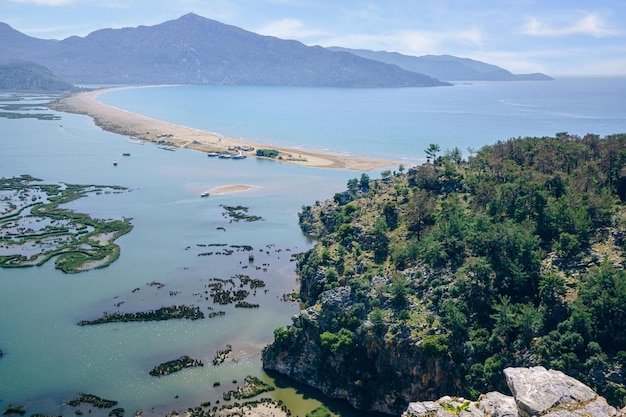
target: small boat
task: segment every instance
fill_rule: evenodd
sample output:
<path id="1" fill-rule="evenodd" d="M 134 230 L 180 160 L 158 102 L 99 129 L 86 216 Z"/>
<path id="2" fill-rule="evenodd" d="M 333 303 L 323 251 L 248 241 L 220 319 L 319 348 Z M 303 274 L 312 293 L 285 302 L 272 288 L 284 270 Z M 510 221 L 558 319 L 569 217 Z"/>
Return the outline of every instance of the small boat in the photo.
<path id="1" fill-rule="evenodd" d="M 121 155 L 126 156 L 131 156 L 131 154 L 129 153 L 124 153 Z"/>
<path id="2" fill-rule="evenodd" d="M 232 157 L 232 155 L 230 154 L 220 154 L 219 157 L 221 159 L 231 159 Z"/>
<path id="3" fill-rule="evenodd" d="M 201 197 L 208 197 L 210 195 L 209 192 L 202 192 L 201 195 Z"/>
<path id="4" fill-rule="evenodd" d="M 117 166 L 118 165 L 118 161 L 116 160 L 114 160 L 113 163 L 114 166 Z"/>
<path id="5" fill-rule="evenodd" d="M 214 152 L 207 153 L 207 156 L 210 157 L 216 157 L 220 155 L 219 153 L 215 152 Z"/>
<path id="6" fill-rule="evenodd" d="M 248 156 L 241 154 L 237 155 L 234 155 L 230 158 L 233 159 L 244 159 Z"/>

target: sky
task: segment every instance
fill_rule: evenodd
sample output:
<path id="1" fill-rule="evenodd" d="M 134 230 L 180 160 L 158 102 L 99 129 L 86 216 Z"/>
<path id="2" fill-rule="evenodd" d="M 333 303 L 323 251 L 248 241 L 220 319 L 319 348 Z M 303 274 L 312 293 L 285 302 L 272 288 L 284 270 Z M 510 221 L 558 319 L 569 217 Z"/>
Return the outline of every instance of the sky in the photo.
<path id="1" fill-rule="evenodd" d="M 514 73 L 541 72 L 551 76 L 626 76 L 626 0 L 320 0 L 0 0 L 0 21 L 32 37 L 59 40 L 72 36 L 85 36 L 98 29 L 156 25 L 192 12 L 202 16 L 264 35 L 296 40 L 308 45 L 334 46 L 395 52 L 413 56 L 446 54 L 473 59 L 500 66 Z"/>

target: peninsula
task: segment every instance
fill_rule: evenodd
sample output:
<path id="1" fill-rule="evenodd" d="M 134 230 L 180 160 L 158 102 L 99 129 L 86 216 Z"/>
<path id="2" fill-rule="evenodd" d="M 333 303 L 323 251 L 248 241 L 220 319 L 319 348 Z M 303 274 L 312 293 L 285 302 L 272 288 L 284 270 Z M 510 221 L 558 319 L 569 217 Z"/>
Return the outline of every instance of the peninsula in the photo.
<path id="1" fill-rule="evenodd" d="M 278 152 L 277 160 L 311 167 L 365 171 L 384 167 L 399 166 L 399 162 L 386 160 L 342 155 L 306 149 L 283 147 L 278 147 L 224 137 L 217 134 L 161 121 L 107 105 L 97 101 L 97 97 L 104 92 L 115 90 L 117 88 L 110 88 L 77 93 L 70 95 L 48 104 L 51 109 L 64 112 L 87 115 L 93 119 L 96 125 L 107 131 L 135 138 L 139 140 L 175 147 L 191 149 L 203 152 L 228 152 L 229 148 L 260 149 L 271 148 Z M 253 151 L 250 156 L 258 157 Z M 139 88 L 137 87 L 119 87 L 123 88 Z"/>

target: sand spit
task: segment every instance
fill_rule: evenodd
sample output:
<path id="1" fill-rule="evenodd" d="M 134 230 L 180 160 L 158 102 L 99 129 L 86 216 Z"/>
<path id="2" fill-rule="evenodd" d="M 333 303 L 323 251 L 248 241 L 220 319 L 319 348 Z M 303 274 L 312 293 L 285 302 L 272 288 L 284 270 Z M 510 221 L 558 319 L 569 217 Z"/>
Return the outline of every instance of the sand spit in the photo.
<path id="1" fill-rule="evenodd" d="M 191 149 L 203 152 L 234 153 L 239 152 L 251 157 L 256 157 L 255 151 L 232 151 L 240 148 L 269 149 L 279 151 L 279 161 L 319 168 L 345 169 L 360 171 L 367 171 L 378 168 L 400 166 L 399 162 L 379 159 L 356 157 L 298 148 L 278 147 L 224 137 L 213 133 L 177 125 L 154 119 L 104 104 L 96 100 L 99 94 L 113 90 L 109 88 L 82 92 L 70 95 L 48 104 L 51 109 L 64 112 L 88 115 L 93 119 L 96 125 L 107 131 L 127 136 L 134 139 L 174 147 Z M 122 87 L 126 88 L 139 88 L 137 87 Z"/>

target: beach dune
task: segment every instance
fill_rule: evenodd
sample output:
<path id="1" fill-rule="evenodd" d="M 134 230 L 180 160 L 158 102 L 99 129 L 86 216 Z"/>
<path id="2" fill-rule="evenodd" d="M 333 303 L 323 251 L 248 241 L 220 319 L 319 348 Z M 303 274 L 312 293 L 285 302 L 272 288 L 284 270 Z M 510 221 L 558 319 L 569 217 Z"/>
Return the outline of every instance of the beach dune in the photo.
<path id="1" fill-rule="evenodd" d="M 306 149 L 273 146 L 242 140 L 229 138 L 205 131 L 177 125 L 154 119 L 114 107 L 97 101 L 97 96 L 112 89 L 108 88 L 76 93 L 47 104 L 51 109 L 64 112 L 88 115 L 94 120 L 95 124 L 104 130 L 150 142 L 163 144 L 168 146 L 191 149 L 203 152 L 228 152 L 229 148 L 246 147 L 257 149 L 270 149 L 278 151 L 278 161 L 320 168 L 344 169 L 362 171 L 386 167 L 399 166 L 400 163 L 387 160 L 349 156 Z M 252 157 L 257 157 L 256 152 L 243 152 Z M 122 87 L 126 88 L 139 88 L 137 87 Z"/>

